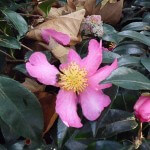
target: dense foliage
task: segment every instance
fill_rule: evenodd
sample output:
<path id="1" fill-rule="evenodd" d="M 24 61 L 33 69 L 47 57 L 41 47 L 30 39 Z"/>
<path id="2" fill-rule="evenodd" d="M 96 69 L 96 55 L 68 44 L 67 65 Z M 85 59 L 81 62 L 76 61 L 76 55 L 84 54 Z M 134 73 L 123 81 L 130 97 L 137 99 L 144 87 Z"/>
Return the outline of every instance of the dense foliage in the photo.
<path id="1" fill-rule="evenodd" d="M 43 91 L 39 88 L 44 85 L 36 82 L 39 85 L 34 85 L 33 80 L 29 86 L 35 86 L 36 92 L 33 91 L 22 83 L 28 78 L 31 78 L 25 68 L 25 64 L 34 50 L 41 51 L 44 53 L 51 64 L 58 66 L 61 62 L 49 51 L 42 51 L 44 48 L 39 45 L 33 40 L 26 38 L 26 33 L 38 23 L 48 18 L 48 14 L 54 1 L 52 0 L 45 1 L 39 4 L 40 7 L 44 14 L 43 16 L 35 13 L 35 8 L 38 4 L 37 0 L 30 1 L 32 0 L 0 0 L 0 74 L 0 126 L 1 130 L 0 137 L 0 149 L 3 150 L 48 150 L 52 149 L 77 150 L 98 150 L 134 150 L 136 147 L 142 150 L 146 150 L 150 149 L 150 132 L 149 123 L 143 123 L 143 134 L 142 143 L 137 143 L 138 135 L 141 126 L 139 120 L 135 117 L 133 107 L 141 94 L 150 92 L 150 8 L 150 4 L 149 0 L 140 0 L 124 1 L 123 15 L 119 23 L 113 26 L 104 22 L 103 27 L 104 33 L 102 37 L 96 37 L 93 35 L 83 35 L 83 40 L 74 46 L 81 57 L 85 57 L 87 54 L 89 40 L 94 38 L 98 40 L 102 39 L 104 47 L 109 48 L 112 43 L 113 50 L 109 51 L 103 51 L 103 59 L 102 63 L 105 65 L 110 64 L 117 58 L 119 67 L 115 70 L 112 73 L 103 83 L 113 83 L 112 87 L 105 90 L 104 93 L 108 95 L 111 99 L 111 105 L 104 110 L 99 118 L 95 121 L 89 121 L 85 119 L 80 110 L 79 113 L 83 123 L 83 127 L 78 129 L 66 127 L 58 116 L 55 122 L 45 125 L 45 109 L 54 109 L 54 102 L 47 102 L 43 105 L 42 99 L 39 95 L 45 92 L 52 95 L 46 95 L 46 98 L 50 101 L 55 101 L 55 96 L 58 92 L 59 88 L 51 86 L 45 86 Z M 53 113 L 46 110 L 47 116 Z M 67 3 L 64 1 L 58 1 L 62 4 Z M 102 1 L 97 0 L 97 5 Z M 60 5 L 55 4 L 57 8 Z M 43 130 L 47 130 L 43 134 Z"/>

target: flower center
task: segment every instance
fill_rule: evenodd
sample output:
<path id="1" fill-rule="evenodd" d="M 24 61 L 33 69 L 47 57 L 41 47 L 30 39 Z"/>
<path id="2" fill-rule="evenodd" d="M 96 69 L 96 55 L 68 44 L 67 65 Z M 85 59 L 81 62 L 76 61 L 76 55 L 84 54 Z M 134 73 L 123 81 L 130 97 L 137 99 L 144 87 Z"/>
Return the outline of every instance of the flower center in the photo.
<path id="1" fill-rule="evenodd" d="M 62 70 L 63 73 L 60 74 L 60 80 L 59 84 L 62 89 L 67 90 L 73 90 L 73 91 L 78 93 L 78 94 L 83 91 L 88 84 L 87 83 L 88 79 L 87 81 L 87 72 L 85 68 L 82 68 L 74 62 L 72 62 L 68 67 Z"/>

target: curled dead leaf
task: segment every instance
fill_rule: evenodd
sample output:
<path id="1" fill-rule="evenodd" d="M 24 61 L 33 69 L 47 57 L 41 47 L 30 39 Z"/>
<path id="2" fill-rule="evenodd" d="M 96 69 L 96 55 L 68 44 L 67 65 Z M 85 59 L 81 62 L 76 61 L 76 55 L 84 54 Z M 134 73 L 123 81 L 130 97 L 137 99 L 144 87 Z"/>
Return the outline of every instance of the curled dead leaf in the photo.
<path id="1" fill-rule="evenodd" d="M 101 15 L 103 22 L 108 23 L 114 25 L 119 22 L 120 18 L 121 18 L 123 5 L 124 0 L 120 0 L 116 2 L 116 1 L 107 2 L 105 5 L 103 3 L 103 8 L 101 4 L 98 4 L 96 7 L 96 0 L 86 0 L 84 6 L 84 7 L 86 10 L 86 15 Z"/>
<path id="2" fill-rule="evenodd" d="M 35 93 L 36 92 L 40 92 L 45 90 L 45 85 L 41 85 L 36 82 L 36 81 L 29 78 L 26 78 L 24 83 L 22 83 L 24 87 L 25 87 L 31 91 L 31 92 Z"/>
<path id="3" fill-rule="evenodd" d="M 51 51 L 54 56 L 59 60 L 60 60 L 61 63 L 65 63 L 67 59 L 67 55 L 69 51 L 70 48 L 69 47 L 65 47 L 56 42 L 55 40 L 51 39 L 49 45 L 46 44 L 41 42 L 39 44 L 41 45 L 50 51 Z"/>
<path id="4" fill-rule="evenodd" d="M 31 30 L 27 33 L 27 37 L 30 38 L 40 41 L 43 41 L 41 35 L 41 31 L 42 29 L 46 29 L 50 28 L 55 30 L 59 32 L 61 32 L 70 36 L 71 40 L 70 45 L 72 45 L 72 43 L 76 42 L 80 42 L 81 40 L 82 39 L 78 37 L 79 29 L 80 31 L 80 26 L 85 14 L 85 10 L 83 9 L 78 11 L 77 11 L 67 15 L 56 17 L 58 18 L 51 19 L 39 25 L 33 29 Z"/>
<path id="5" fill-rule="evenodd" d="M 55 107 L 56 95 L 47 93 L 48 92 L 39 92 L 37 95 L 37 96 L 42 107 L 44 118 L 44 128 L 43 135 L 47 132 L 48 132 L 50 128 L 51 128 L 58 116 L 55 112 Z"/>

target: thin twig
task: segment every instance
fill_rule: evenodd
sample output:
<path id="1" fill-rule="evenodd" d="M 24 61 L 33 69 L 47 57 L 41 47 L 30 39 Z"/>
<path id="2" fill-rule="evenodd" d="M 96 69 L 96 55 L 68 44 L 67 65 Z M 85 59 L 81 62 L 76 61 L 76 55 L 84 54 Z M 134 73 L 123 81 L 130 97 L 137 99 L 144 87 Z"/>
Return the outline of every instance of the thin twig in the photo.
<path id="1" fill-rule="evenodd" d="M 17 59 L 14 60 L 6 59 L 7 62 L 18 63 L 19 62 L 23 62 L 24 63 L 26 61 Z"/>
<path id="2" fill-rule="evenodd" d="M 12 59 L 16 59 L 14 58 L 10 55 L 2 50 L 0 50 L 0 52 Z"/>
<path id="3" fill-rule="evenodd" d="M 21 43 L 21 46 L 25 48 L 30 51 L 34 51 L 32 49 L 28 47 Z"/>
<path id="4" fill-rule="evenodd" d="M 39 15 L 35 15 L 29 14 L 19 13 L 20 15 L 30 17 L 43 17 Z"/>

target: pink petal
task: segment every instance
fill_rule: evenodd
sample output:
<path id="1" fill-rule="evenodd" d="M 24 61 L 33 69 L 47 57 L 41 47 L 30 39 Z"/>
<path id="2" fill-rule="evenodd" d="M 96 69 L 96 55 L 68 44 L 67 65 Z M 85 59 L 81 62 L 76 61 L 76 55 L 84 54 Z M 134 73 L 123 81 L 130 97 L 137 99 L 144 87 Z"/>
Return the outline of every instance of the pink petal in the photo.
<path id="1" fill-rule="evenodd" d="M 87 56 L 82 60 L 83 62 L 83 66 L 87 69 L 88 73 L 88 76 L 90 76 L 96 72 L 96 71 L 99 67 L 102 61 L 102 41 L 100 41 L 100 43 L 93 39 L 91 41 L 90 39 L 88 50 L 89 51 Z"/>
<path id="2" fill-rule="evenodd" d="M 109 67 L 108 65 L 99 69 L 93 76 L 89 77 L 89 81 L 88 81 L 91 87 L 92 85 L 93 89 L 95 86 L 95 89 L 98 89 L 99 87 L 99 83 L 107 78 L 112 72 L 114 70 L 118 67 L 117 59 L 115 59 L 115 60 Z"/>
<path id="3" fill-rule="evenodd" d="M 56 105 L 56 111 L 59 115 L 61 119 L 64 123 L 65 124 L 69 127 L 73 127 L 78 128 L 82 127 L 81 121 L 79 117 L 78 118 L 77 109 L 77 98 L 76 93 L 68 91 L 62 90 L 60 90 L 57 96 Z"/>
<path id="4" fill-rule="evenodd" d="M 36 65 L 41 64 L 48 63 L 46 56 L 42 53 L 40 52 L 35 52 L 30 56 L 29 61 L 32 65 Z"/>
<path id="5" fill-rule="evenodd" d="M 29 59 L 29 62 L 26 63 L 26 68 L 30 76 L 34 77 L 35 78 L 40 82 L 46 85 L 55 85 L 56 83 L 56 76 L 59 72 L 55 66 L 48 63 L 48 62 L 45 55 L 39 52 L 36 52 L 32 54 Z"/>
<path id="6" fill-rule="evenodd" d="M 61 32 L 57 32 L 56 30 L 52 29 L 45 29 L 41 31 L 42 38 L 48 43 L 49 43 L 51 36 L 53 38 L 59 43 L 63 45 L 68 45 L 70 42 L 70 37 L 68 35 Z"/>
<path id="7" fill-rule="evenodd" d="M 135 102 L 134 109 L 135 111 L 139 111 L 138 110 L 142 104 L 146 101 L 147 101 L 148 97 L 146 96 L 140 96 L 136 103 Z"/>
<path id="8" fill-rule="evenodd" d="M 110 103 L 111 102 L 109 97 L 106 95 L 101 92 L 103 91 L 97 91 L 92 88 L 88 87 L 86 90 L 79 95 L 80 99 L 80 102 L 82 110 L 84 115 L 87 119 L 92 121 L 97 119 L 100 115 L 101 113 L 104 109 L 104 107 L 107 107 Z"/>
<path id="9" fill-rule="evenodd" d="M 70 50 L 68 54 L 67 61 L 67 63 L 65 64 L 61 64 L 60 66 L 60 70 L 61 70 L 67 67 L 69 63 L 70 64 L 71 62 L 75 62 L 80 65 L 81 63 L 81 59 L 79 55 L 75 50 L 71 49 Z"/>
<path id="10" fill-rule="evenodd" d="M 110 83 L 106 83 L 108 84 L 101 84 L 99 85 L 99 89 L 102 89 L 100 90 L 104 89 L 109 88 L 113 85 Z"/>
<path id="11" fill-rule="evenodd" d="M 139 113 L 141 117 L 140 121 L 145 122 L 150 122 L 150 99 L 148 100 L 147 100 L 143 103 L 141 105 L 139 109 L 138 108 L 138 113 Z"/>

